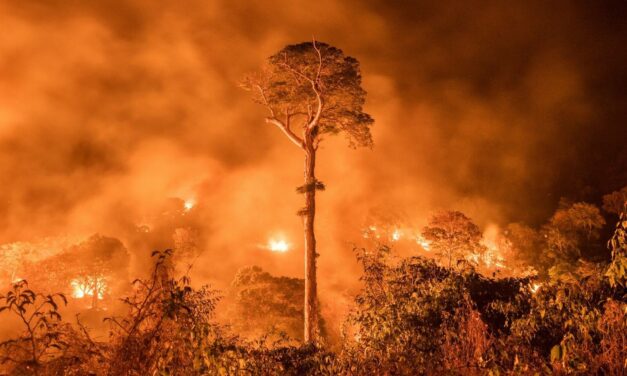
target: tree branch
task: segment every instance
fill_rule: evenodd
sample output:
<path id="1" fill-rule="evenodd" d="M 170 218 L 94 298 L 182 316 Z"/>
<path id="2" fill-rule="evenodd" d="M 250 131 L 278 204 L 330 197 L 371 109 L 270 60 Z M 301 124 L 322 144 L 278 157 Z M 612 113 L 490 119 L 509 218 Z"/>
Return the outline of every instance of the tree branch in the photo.
<path id="1" fill-rule="evenodd" d="M 313 127 L 317 125 L 321 115 L 323 107 L 323 100 L 317 87 L 317 84 L 313 83 L 312 84 L 312 89 L 313 89 L 316 96 L 317 102 L 318 103 L 315 116 L 314 117 L 308 125 L 308 129 L 312 129 Z"/>
<path id="2" fill-rule="evenodd" d="M 304 144 L 303 140 L 291 131 L 283 122 L 278 119 L 274 117 L 266 117 L 266 123 L 270 123 L 276 125 L 288 138 L 291 141 L 297 146 L 304 149 Z"/>
<path id="3" fill-rule="evenodd" d="M 313 47 L 315 50 L 317 52 L 319 61 L 318 68 L 316 76 L 315 81 L 318 82 L 321 74 L 322 66 L 322 58 L 320 49 L 317 47 L 315 38 L 313 38 Z"/>
<path id="4" fill-rule="evenodd" d="M 283 63 L 278 63 L 285 68 L 297 77 L 300 77 L 306 81 L 309 82 L 316 97 L 317 104 L 317 108 L 315 114 L 311 120 L 307 125 L 307 130 L 310 130 L 317 125 L 321 115 L 323 109 L 324 103 L 322 96 L 319 89 L 319 80 L 322 68 L 322 55 L 320 49 L 316 45 L 314 39 L 313 46 L 318 55 L 318 68 L 316 73 L 316 77 L 313 79 L 307 76 L 307 75 L 291 66 L 287 60 L 287 56 L 285 56 Z"/>
<path id="5" fill-rule="evenodd" d="M 265 106 L 266 106 L 270 113 L 271 117 L 275 117 L 274 109 L 271 107 L 266 97 L 264 89 L 258 84 L 256 86 L 260 93 L 261 97 L 263 100 Z"/>
<path id="6" fill-rule="evenodd" d="M 310 129 L 317 125 L 318 122 L 321 115 L 322 110 L 323 106 L 323 100 L 319 90 L 319 81 L 321 73 L 322 67 L 322 57 L 320 49 L 317 47 L 315 39 L 313 41 L 313 47 L 317 53 L 319 62 L 318 63 L 318 67 L 315 80 L 311 81 L 312 87 L 316 95 L 317 100 L 318 104 L 316 114 L 310 123 L 309 122 L 308 128 Z"/>

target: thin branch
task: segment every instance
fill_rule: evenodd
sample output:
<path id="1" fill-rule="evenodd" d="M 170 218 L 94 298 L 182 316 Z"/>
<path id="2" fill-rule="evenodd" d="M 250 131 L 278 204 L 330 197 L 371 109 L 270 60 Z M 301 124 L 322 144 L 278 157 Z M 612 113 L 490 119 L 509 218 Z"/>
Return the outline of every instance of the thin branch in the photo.
<path id="1" fill-rule="evenodd" d="M 129 331 L 113 317 L 109 317 L 111 318 L 107 318 L 107 321 L 109 321 L 115 324 L 125 332 L 128 334 L 126 335 L 130 335 Z"/>
<path id="2" fill-rule="evenodd" d="M 257 87 L 263 100 L 264 104 L 267 108 L 269 110 L 271 117 L 275 117 L 275 114 L 273 109 L 269 104 L 269 103 L 265 94 L 265 92 L 261 86 L 262 85 L 256 84 L 255 86 Z"/>
<path id="3" fill-rule="evenodd" d="M 287 61 L 287 56 L 284 57 L 284 62 L 279 64 L 295 75 L 302 78 L 308 82 L 309 82 L 316 97 L 317 105 L 316 113 L 311 121 L 307 125 L 308 130 L 310 130 L 317 125 L 323 109 L 324 103 L 320 92 L 318 83 L 320 74 L 322 67 L 322 56 L 320 51 L 314 43 L 314 48 L 318 54 L 318 72 L 316 78 L 312 79 L 305 74 L 298 70 L 292 67 Z"/>
<path id="4" fill-rule="evenodd" d="M 313 47 L 317 53 L 318 55 L 319 61 L 318 68 L 315 81 L 318 82 L 321 74 L 322 66 L 322 57 L 320 49 L 317 47 L 315 37 L 313 39 Z"/>
<path id="5" fill-rule="evenodd" d="M 313 41 L 313 49 L 317 52 L 318 56 L 318 68 L 315 80 L 312 83 L 312 88 L 316 96 L 318 104 L 315 117 L 309 124 L 308 127 L 310 129 L 317 125 L 322 112 L 323 104 L 323 100 L 319 90 L 319 81 L 322 68 L 322 57 L 320 49 L 317 47 L 315 39 Z"/>
<path id="6" fill-rule="evenodd" d="M 290 114 L 286 108 L 285 119 L 286 117 L 286 123 L 284 123 L 276 117 L 274 109 L 270 105 L 265 94 L 264 90 L 261 86 L 257 84 L 256 86 L 259 91 L 265 105 L 269 111 L 271 116 L 266 118 L 266 122 L 276 125 L 288 138 L 291 141 L 298 147 L 303 148 L 303 141 L 295 134 L 291 131 L 290 126 L 290 122 L 291 116 L 297 114 Z"/>
<path id="7" fill-rule="evenodd" d="M 81 321 L 80 322 L 79 314 L 76 315 L 76 320 L 79 327 L 83 333 L 85 337 L 92 347 L 102 358 L 107 359 L 107 357 L 105 353 L 101 350 L 100 346 L 94 342 L 89 333 L 87 329 Z"/>

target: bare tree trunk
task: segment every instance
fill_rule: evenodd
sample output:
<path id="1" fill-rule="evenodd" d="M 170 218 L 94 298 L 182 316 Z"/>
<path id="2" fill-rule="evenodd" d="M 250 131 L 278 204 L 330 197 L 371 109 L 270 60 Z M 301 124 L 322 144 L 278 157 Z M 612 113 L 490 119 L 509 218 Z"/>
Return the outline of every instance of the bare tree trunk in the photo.
<path id="1" fill-rule="evenodd" d="M 315 176 L 315 166 L 316 150 L 310 137 L 305 137 L 305 175 L 304 173 L 306 191 L 305 194 L 305 212 L 303 218 L 305 241 L 305 290 L 304 323 L 304 342 L 312 342 L 317 340 L 318 329 L 317 304 L 316 254 L 316 242 L 314 230 L 315 206 L 316 181 Z"/>

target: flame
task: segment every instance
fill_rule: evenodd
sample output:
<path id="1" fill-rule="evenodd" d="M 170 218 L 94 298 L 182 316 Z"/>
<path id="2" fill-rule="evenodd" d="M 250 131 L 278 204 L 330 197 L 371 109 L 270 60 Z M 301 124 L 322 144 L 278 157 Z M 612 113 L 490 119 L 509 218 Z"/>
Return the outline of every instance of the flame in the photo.
<path id="1" fill-rule="evenodd" d="M 416 243 L 420 245 L 423 249 L 424 250 L 428 252 L 430 251 L 430 244 L 426 239 L 419 235 L 417 235 L 416 238 Z"/>
<path id="2" fill-rule="evenodd" d="M 380 235 L 376 226 L 372 225 L 371 225 L 365 230 L 363 230 L 362 234 L 363 238 L 367 238 L 366 239 L 373 237 L 372 238 L 380 239 Z"/>
<path id="3" fill-rule="evenodd" d="M 497 225 L 491 224 L 488 225 L 483 234 L 482 244 L 488 249 L 484 253 L 482 259 L 486 266 L 490 268 L 492 267 L 504 269 L 507 268 L 505 264 L 505 259 L 502 254 L 507 251 L 507 244 L 504 240 L 501 231 Z"/>
<path id="4" fill-rule="evenodd" d="M 395 229 L 392 234 L 392 241 L 397 241 L 401 239 L 402 234 L 401 230 L 397 229 Z"/>
<path id="5" fill-rule="evenodd" d="M 481 255 L 477 253 L 472 253 L 466 256 L 466 260 L 467 260 L 475 264 L 479 264 L 480 258 L 481 260 Z"/>
<path id="6" fill-rule="evenodd" d="M 484 253 L 483 258 L 484 263 L 489 267 L 506 268 L 504 262 L 505 260 L 500 253 L 500 249 L 496 246 L 485 242 L 485 243 L 488 248 L 488 250 Z"/>
<path id="7" fill-rule="evenodd" d="M 94 296 L 94 290 L 97 291 L 97 298 L 101 301 L 104 297 L 104 293 L 106 289 L 106 282 L 104 277 L 88 277 L 84 278 L 79 278 L 73 279 L 70 283 L 73 289 L 72 293 L 72 297 L 79 299 L 83 298 L 87 296 Z"/>
<path id="8" fill-rule="evenodd" d="M 288 251 L 289 249 L 289 245 L 285 240 L 281 239 L 278 240 L 274 239 L 270 239 L 267 246 L 268 249 L 273 252 L 284 253 Z"/>
<path id="9" fill-rule="evenodd" d="M 541 283 L 533 283 L 530 289 L 531 289 L 531 292 L 535 294 L 539 289 L 542 285 Z"/>
<path id="10" fill-rule="evenodd" d="M 184 210 L 186 211 L 190 211 L 195 205 L 195 200 L 193 199 L 187 199 L 189 200 L 185 200 L 184 205 Z"/>

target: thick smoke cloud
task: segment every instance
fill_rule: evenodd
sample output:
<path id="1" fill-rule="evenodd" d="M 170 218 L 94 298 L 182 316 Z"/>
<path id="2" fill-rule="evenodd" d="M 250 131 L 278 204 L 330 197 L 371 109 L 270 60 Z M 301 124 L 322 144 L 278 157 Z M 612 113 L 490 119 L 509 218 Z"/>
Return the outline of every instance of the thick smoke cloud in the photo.
<path id="1" fill-rule="evenodd" d="M 197 261 L 194 273 L 206 280 L 227 281 L 240 265 L 260 264 L 274 273 L 302 276 L 302 253 L 270 255 L 258 246 L 280 231 L 299 249 L 301 242 L 300 224 L 294 213 L 303 204 L 293 188 L 301 184 L 302 155 L 274 129 L 263 123 L 264 112 L 237 85 L 239 79 L 284 45 L 316 37 L 341 48 L 361 61 L 368 98 L 367 109 L 375 117 L 374 150 L 350 150 L 340 137 L 326 142 L 321 151 L 318 173 L 329 189 L 320 195 L 318 223 L 322 289 L 331 289 L 354 280 L 356 266 L 350 248 L 371 211 L 383 208 L 404 212 L 417 226 L 433 208 L 457 208 L 482 224 L 524 220 L 537 223 L 551 213 L 561 195 L 592 200 L 627 183 L 624 121 L 627 110 L 625 3 L 555 2 L 434 2 L 289 1 L 263 2 L 213 1 L 161 4 L 151 1 L 98 1 L 0 2 L 0 135 L 0 243 L 62 234 L 98 232 L 125 239 L 128 226 L 139 223 L 170 197 L 196 200 L 198 207 L 194 225 L 203 229 L 204 253 Z"/>

